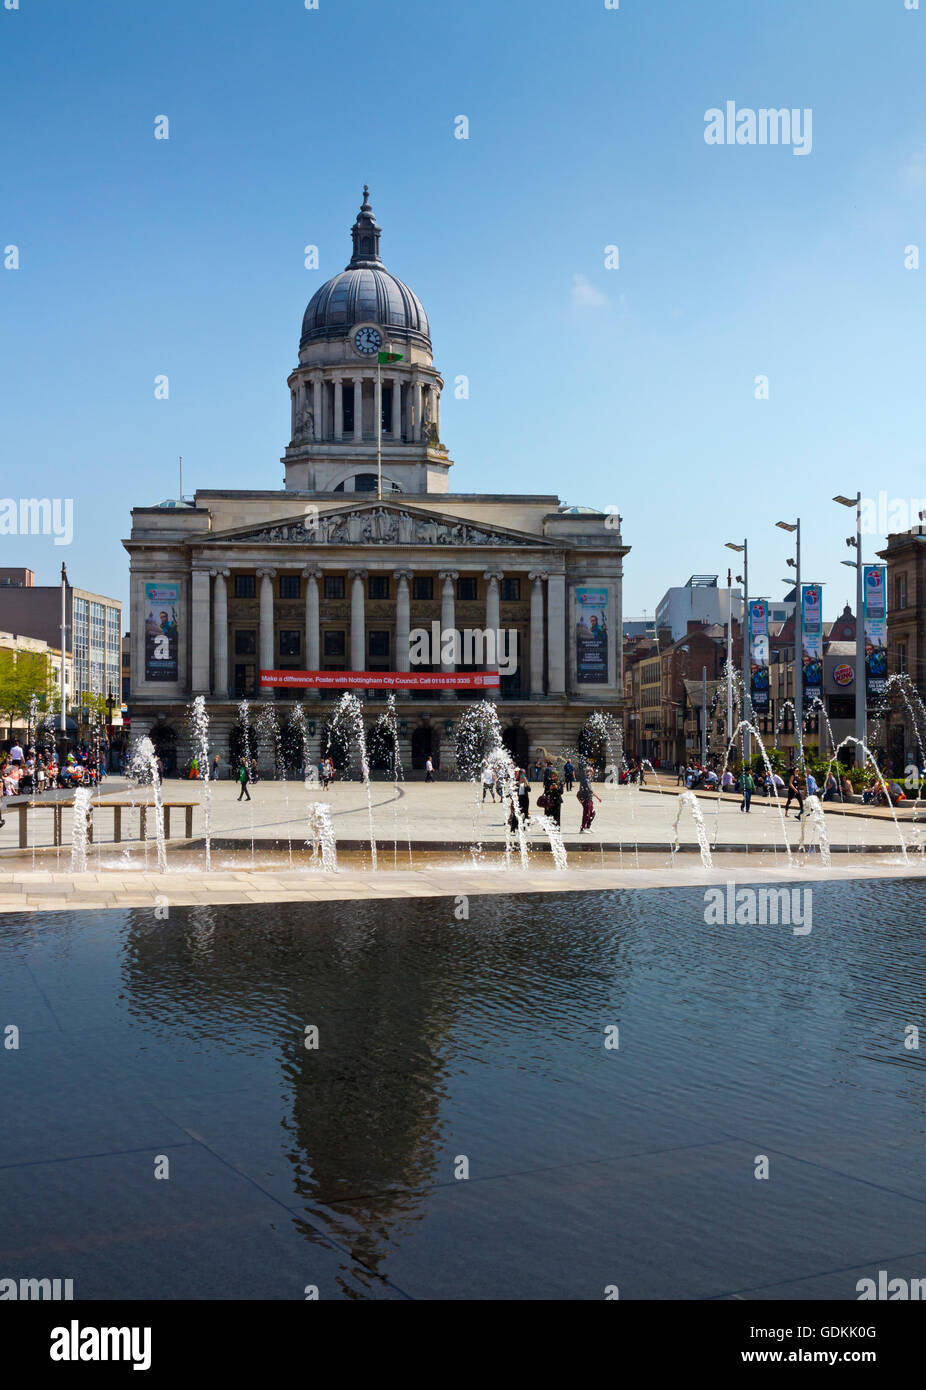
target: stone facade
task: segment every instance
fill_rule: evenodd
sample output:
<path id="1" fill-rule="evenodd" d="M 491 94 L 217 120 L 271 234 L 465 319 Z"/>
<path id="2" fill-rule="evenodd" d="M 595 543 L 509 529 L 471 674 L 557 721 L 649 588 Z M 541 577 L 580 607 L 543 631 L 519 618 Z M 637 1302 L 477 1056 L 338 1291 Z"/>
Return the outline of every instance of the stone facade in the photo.
<path id="1" fill-rule="evenodd" d="M 216 749 L 226 757 L 241 697 L 276 703 L 281 725 L 296 699 L 305 706 L 313 758 L 323 751 L 324 725 L 339 694 L 306 688 L 261 689 L 260 671 L 408 671 L 414 629 L 508 630 L 517 634 L 517 666 L 495 695 L 506 740 L 522 762 L 538 748 L 574 743 L 589 712 L 620 703 L 623 545 L 616 517 L 585 508 L 566 508 L 553 495 L 455 494 L 447 489 L 451 460 L 439 440 L 441 380 L 431 361 L 430 331 L 419 301 L 378 260 L 379 237 L 366 196 L 353 231 L 355 254 L 346 272 L 316 293 L 305 315 L 299 365 L 289 380 L 293 404 L 293 435 L 283 459 L 287 477 L 283 491 L 200 491 L 192 501 L 134 508 L 130 539 L 133 735 L 149 732 L 182 762 L 189 744 L 185 707 L 197 693 L 207 697 Z M 482 693 L 447 690 L 396 694 L 404 767 L 421 768 L 429 751 L 447 771 L 455 758 L 455 725 L 462 708 Z M 592 602 L 601 666 L 590 666 L 578 651 L 577 625 Z M 404 361 L 368 367 L 370 343 Z M 386 691 L 369 691 L 368 725 L 382 712 Z M 440 671 L 496 669 L 491 662 L 454 667 L 445 660 L 430 667 Z M 392 377 L 392 396 L 387 400 L 380 375 Z"/>

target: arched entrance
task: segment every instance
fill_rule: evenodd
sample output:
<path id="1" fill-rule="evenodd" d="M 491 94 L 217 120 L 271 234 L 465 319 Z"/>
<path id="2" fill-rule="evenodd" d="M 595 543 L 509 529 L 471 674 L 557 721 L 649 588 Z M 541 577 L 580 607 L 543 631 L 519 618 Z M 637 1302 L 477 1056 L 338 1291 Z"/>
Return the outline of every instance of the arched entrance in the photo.
<path id="1" fill-rule="evenodd" d="M 369 761 L 371 769 L 377 771 L 384 771 L 393 774 L 395 763 L 396 744 L 395 735 L 391 727 L 383 720 L 376 723 L 367 735 Z"/>
<path id="2" fill-rule="evenodd" d="M 519 724 L 509 726 L 503 730 L 502 736 L 503 744 L 517 767 L 526 769 L 529 755 L 529 740 L 527 731 Z"/>
<path id="3" fill-rule="evenodd" d="M 155 753 L 161 760 L 165 777 L 175 776 L 177 768 L 177 738 L 175 730 L 169 725 L 158 723 L 149 732 L 149 737 L 154 747 Z"/>
<path id="4" fill-rule="evenodd" d="M 436 729 L 429 725 L 415 727 L 412 733 L 411 744 L 412 769 L 423 771 L 429 755 L 432 759 L 435 769 L 439 767 L 439 737 Z"/>

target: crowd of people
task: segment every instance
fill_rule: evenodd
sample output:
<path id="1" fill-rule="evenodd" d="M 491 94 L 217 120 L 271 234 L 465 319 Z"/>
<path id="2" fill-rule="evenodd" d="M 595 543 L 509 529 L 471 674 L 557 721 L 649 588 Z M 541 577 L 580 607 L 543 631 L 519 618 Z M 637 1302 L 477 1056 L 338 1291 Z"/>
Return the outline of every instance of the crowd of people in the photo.
<path id="1" fill-rule="evenodd" d="M 591 785 L 591 769 L 582 762 L 578 768 L 569 757 L 560 769 L 555 768 L 551 760 L 534 764 L 534 781 L 542 785 L 535 802 L 535 808 L 561 829 L 563 800 L 574 789 L 582 808 L 579 833 L 590 833 L 595 815 L 594 803 L 602 801 Z M 482 803 L 489 797 L 493 803 L 509 804 L 508 826 L 513 831 L 517 831 L 519 816 L 523 827 L 531 826 L 530 804 L 532 782 L 526 769 L 515 767 L 513 775 L 514 786 L 509 789 L 509 776 L 504 767 L 486 760 L 481 770 Z"/>
<path id="2" fill-rule="evenodd" d="M 37 797 L 54 788 L 71 789 L 82 786 L 97 786 L 105 776 L 105 766 L 93 747 L 85 744 L 77 747 L 74 752 L 60 756 L 54 747 L 25 747 L 15 739 L 8 750 L 0 753 L 0 801 L 17 796 Z"/>

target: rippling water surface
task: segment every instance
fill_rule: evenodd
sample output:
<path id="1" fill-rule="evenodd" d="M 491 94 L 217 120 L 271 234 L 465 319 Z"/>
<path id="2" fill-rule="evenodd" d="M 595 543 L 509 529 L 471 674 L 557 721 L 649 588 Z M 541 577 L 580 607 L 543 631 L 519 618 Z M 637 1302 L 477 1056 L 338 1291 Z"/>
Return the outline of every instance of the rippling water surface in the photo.
<path id="1" fill-rule="evenodd" d="M 171 909 L 165 921 L 146 911 L 14 916 L 0 922 L 0 1024 L 20 1027 L 20 1048 L 1 1052 L 4 1120 L 0 1143 L 5 1199 L 0 1220 L 0 1277 L 74 1277 L 77 1298 L 304 1297 L 307 1286 L 325 1297 L 599 1298 L 615 1283 L 624 1297 L 856 1297 L 855 1281 L 879 1268 L 926 1278 L 926 1120 L 920 1051 L 905 1047 L 905 1028 L 926 1025 L 926 918 L 922 883 L 884 880 L 813 886 L 813 931 L 798 937 L 786 926 L 706 926 L 703 889 L 474 898 L 465 906 L 452 899 Z"/>

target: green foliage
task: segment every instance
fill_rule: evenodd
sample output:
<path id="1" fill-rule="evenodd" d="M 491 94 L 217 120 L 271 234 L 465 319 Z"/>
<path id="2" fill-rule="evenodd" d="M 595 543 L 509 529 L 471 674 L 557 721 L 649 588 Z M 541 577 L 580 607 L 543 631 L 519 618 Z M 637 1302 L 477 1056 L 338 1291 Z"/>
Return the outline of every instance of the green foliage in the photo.
<path id="1" fill-rule="evenodd" d="M 32 696 L 37 695 L 40 709 L 47 709 L 51 700 L 53 685 L 51 661 L 47 653 L 2 649 L 0 653 L 0 715 L 7 726 L 12 727 L 14 723 L 21 723 L 28 718 Z"/>

